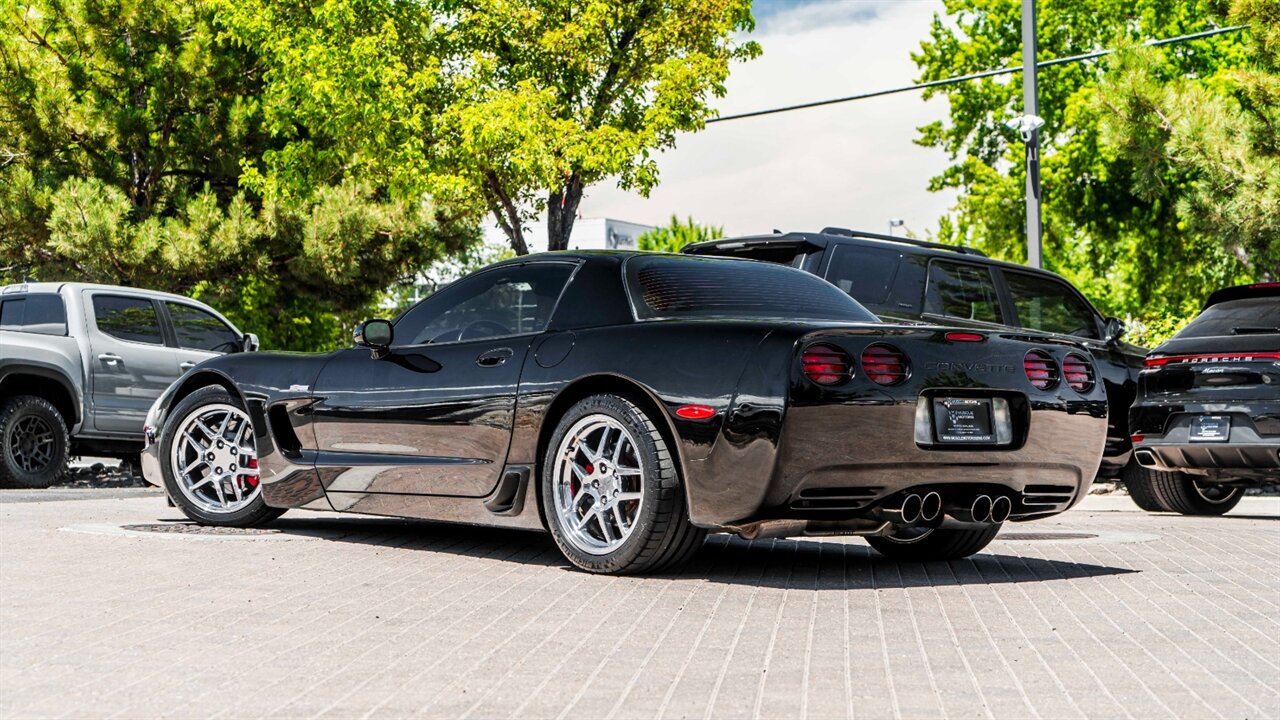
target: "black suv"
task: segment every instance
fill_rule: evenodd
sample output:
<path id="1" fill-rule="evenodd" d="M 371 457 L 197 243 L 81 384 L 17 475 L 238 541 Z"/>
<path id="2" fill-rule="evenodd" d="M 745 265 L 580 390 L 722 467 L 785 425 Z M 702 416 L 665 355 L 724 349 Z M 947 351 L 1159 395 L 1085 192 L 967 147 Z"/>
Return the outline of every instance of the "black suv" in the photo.
<path id="1" fill-rule="evenodd" d="M 1150 470 L 1146 483 L 1130 483 L 1130 493 L 1166 510 L 1192 515 L 1221 515 L 1237 505 L 1246 487 L 1280 482 L 1280 283 L 1262 283 L 1214 291 L 1200 315 L 1149 355 L 1139 378 L 1138 396 L 1129 413 L 1137 462 Z"/>
<path id="2" fill-rule="evenodd" d="M 1087 346 L 1092 352 L 1104 381 L 1110 407 L 1108 437 L 1100 477 L 1141 477 L 1146 471 L 1131 460 L 1132 452 L 1127 412 L 1136 394 L 1136 378 L 1143 365 L 1145 349 L 1120 341 L 1125 327 L 1117 318 L 1105 318 L 1070 283 L 1054 273 L 989 258 L 978 250 L 871 233 L 828 227 L 817 233 L 798 232 L 717 240 L 687 245 L 683 253 L 755 259 L 790 265 L 825 278 L 882 318 L 1001 330 L 1023 328 L 1066 336 Z"/>

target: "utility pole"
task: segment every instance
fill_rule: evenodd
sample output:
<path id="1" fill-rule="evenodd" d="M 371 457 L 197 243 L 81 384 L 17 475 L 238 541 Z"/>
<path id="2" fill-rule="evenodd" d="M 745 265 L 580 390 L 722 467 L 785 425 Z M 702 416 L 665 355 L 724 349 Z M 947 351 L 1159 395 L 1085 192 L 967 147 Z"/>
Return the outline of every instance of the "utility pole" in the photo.
<path id="1" fill-rule="evenodd" d="M 1039 165 L 1039 122 L 1023 122 L 1020 134 L 1026 145 L 1026 182 L 1025 191 L 1027 244 L 1028 242 L 1027 262 L 1031 267 L 1042 268 L 1042 254 L 1041 195 Z M 1022 0 L 1023 83 L 1024 87 L 1024 118 L 1034 118 L 1038 121 L 1037 72 L 1036 0 Z"/>

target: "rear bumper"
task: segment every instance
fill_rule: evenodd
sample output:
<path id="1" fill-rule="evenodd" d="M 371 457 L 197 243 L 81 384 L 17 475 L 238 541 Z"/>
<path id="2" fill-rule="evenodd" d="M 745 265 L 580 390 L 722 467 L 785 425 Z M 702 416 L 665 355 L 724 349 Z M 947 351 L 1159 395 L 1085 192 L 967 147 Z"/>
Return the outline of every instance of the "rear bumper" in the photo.
<path id="1" fill-rule="evenodd" d="M 979 494 L 1008 495 L 1013 502 L 1012 520 L 1027 520 L 1063 512 L 1085 496 L 1098 470 L 1107 433 L 1105 400 L 1032 403 L 1024 440 L 1017 448 L 974 450 L 920 446 L 915 440 L 916 400 L 888 402 L 791 407 L 787 412 L 785 428 L 775 455 L 769 461 L 772 472 L 768 482 L 758 489 L 745 482 L 735 484 L 733 495 L 723 493 L 716 504 L 693 508 L 695 523 L 713 525 L 731 525 L 766 519 L 844 519 L 870 516 L 885 501 L 908 492 L 938 491 L 947 502 L 964 503 Z"/>
<path id="2" fill-rule="evenodd" d="M 1265 401 L 1252 403 L 1216 403 L 1145 405 L 1133 408 L 1132 416 L 1141 422 L 1134 430 L 1143 434 L 1143 438 L 1135 443 L 1134 455 L 1140 465 L 1156 470 L 1192 473 L 1216 480 L 1241 480 L 1280 481 L 1280 435 L 1270 431 L 1280 429 L 1280 402 Z M 1225 443 L 1191 439 L 1191 425 L 1198 415 L 1223 415 L 1231 417 L 1231 427 Z"/>

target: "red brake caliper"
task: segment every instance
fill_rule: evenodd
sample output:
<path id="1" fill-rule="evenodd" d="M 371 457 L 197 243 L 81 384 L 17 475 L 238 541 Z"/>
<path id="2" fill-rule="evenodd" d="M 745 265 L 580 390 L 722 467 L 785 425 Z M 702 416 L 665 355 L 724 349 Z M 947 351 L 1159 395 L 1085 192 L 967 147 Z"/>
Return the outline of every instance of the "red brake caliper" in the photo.
<path id="1" fill-rule="evenodd" d="M 256 487 L 259 483 L 259 476 L 257 472 L 252 473 L 254 474 L 246 474 L 242 475 L 250 488 Z M 245 467 L 256 471 L 258 467 L 258 463 L 256 458 L 250 458 L 245 465 Z"/>

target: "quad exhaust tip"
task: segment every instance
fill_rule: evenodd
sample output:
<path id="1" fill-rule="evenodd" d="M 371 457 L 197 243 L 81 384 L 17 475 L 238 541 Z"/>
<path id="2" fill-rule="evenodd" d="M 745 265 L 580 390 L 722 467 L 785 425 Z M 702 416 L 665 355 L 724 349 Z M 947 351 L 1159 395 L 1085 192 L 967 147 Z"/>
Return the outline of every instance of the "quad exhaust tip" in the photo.
<path id="1" fill-rule="evenodd" d="M 974 522 L 986 522 L 990 520 L 992 514 L 993 502 L 990 496 L 984 495 L 979 495 L 974 500 L 970 508 L 970 516 Z"/>
<path id="2" fill-rule="evenodd" d="M 942 509 L 942 500 L 940 494 L 936 492 L 929 492 L 923 496 L 921 504 L 920 519 L 925 522 L 933 522 L 941 515 Z"/>
<path id="3" fill-rule="evenodd" d="M 996 497 L 992 502 L 991 506 L 990 521 L 996 524 L 1003 523 L 1010 517 L 1012 510 L 1012 503 L 1009 497 L 1004 495 Z"/>

